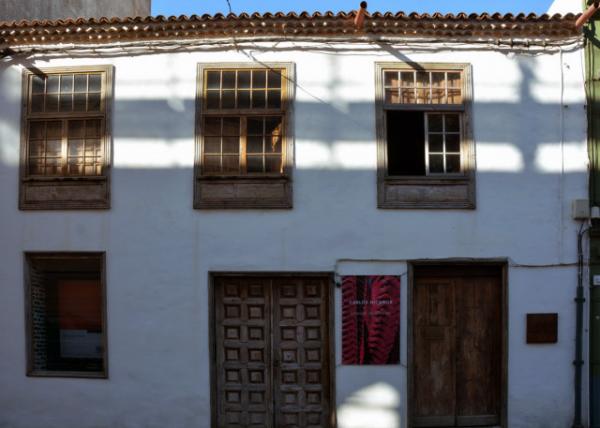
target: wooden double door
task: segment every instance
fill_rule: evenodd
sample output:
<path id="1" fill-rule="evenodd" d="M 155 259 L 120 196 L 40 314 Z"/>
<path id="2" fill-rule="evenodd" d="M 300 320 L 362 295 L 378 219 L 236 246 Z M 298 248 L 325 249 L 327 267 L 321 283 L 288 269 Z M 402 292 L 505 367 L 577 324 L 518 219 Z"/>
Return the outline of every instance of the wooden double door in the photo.
<path id="1" fill-rule="evenodd" d="M 455 268 L 415 268 L 413 294 L 413 345 L 411 426 L 416 427 L 480 427 L 501 425 L 503 378 L 503 335 L 504 329 L 502 273 L 500 268 L 463 267 Z"/>
<path id="2" fill-rule="evenodd" d="M 258 427 L 265 428 L 323 428 L 331 425 L 330 409 L 331 405 L 329 319 L 330 281 L 329 277 L 260 277 L 220 276 L 214 278 L 214 321 L 213 325 L 214 343 L 213 384 L 214 426 L 226 428 Z"/>

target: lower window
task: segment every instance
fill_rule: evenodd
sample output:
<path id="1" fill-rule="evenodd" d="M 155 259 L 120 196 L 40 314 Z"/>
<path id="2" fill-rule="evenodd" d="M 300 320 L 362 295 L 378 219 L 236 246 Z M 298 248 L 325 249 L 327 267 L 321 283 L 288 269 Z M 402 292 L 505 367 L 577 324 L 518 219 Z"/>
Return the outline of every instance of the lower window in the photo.
<path id="1" fill-rule="evenodd" d="M 104 253 L 26 253 L 26 282 L 27 290 L 29 350 L 28 375 L 38 376 L 107 377 L 106 353 L 104 273 Z"/>

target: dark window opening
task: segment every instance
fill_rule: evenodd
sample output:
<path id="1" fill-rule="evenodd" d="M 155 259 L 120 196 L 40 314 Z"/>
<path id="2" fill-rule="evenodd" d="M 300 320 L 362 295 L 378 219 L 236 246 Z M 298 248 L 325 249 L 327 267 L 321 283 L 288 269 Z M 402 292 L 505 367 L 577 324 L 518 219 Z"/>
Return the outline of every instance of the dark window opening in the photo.
<path id="1" fill-rule="evenodd" d="M 66 372 L 101 373 L 105 372 L 104 352 L 103 291 L 101 275 L 102 263 L 100 256 L 60 256 L 28 254 L 29 273 L 31 328 L 31 366 L 34 372 Z"/>
<path id="2" fill-rule="evenodd" d="M 386 111 L 386 118 L 387 140 L 387 157 L 388 175 L 395 176 L 426 176 L 424 121 L 425 113 L 416 111 Z"/>

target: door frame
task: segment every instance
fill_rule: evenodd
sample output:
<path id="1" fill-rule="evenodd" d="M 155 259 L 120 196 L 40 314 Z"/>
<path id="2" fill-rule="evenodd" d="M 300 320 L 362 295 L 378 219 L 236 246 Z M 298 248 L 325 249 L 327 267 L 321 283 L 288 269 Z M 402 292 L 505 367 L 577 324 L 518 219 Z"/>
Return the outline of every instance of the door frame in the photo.
<path id="1" fill-rule="evenodd" d="M 333 272 L 323 271 L 296 272 L 258 271 L 208 271 L 208 315 L 209 319 L 208 326 L 210 370 L 209 376 L 210 386 L 210 410 L 211 420 L 210 427 L 217 428 L 217 375 L 215 326 L 215 285 L 217 277 L 257 277 L 274 278 L 297 277 L 321 277 L 327 280 L 328 288 L 327 294 L 329 301 L 327 307 L 327 316 L 329 340 L 329 404 L 329 414 L 330 428 L 337 428 L 336 409 L 336 395 L 335 380 L 336 364 L 335 347 L 336 343 L 335 330 L 335 277 Z"/>
<path id="2" fill-rule="evenodd" d="M 508 376 L 508 259 L 504 258 L 480 259 L 452 258 L 448 259 L 420 259 L 407 261 L 408 270 L 407 309 L 407 381 L 408 427 L 413 428 L 414 396 L 413 378 L 414 358 L 413 301 L 415 282 L 415 269 L 421 267 L 449 267 L 458 268 L 495 267 L 500 269 L 501 281 L 501 292 L 502 296 L 501 307 L 502 354 L 501 359 L 500 428 L 507 428 Z"/>

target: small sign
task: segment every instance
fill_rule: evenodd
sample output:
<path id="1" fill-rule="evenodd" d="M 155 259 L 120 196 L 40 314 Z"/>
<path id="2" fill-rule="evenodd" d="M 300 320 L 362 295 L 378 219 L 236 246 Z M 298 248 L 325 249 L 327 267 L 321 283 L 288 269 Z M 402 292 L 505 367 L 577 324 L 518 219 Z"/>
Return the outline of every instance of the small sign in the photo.
<path id="1" fill-rule="evenodd" d="M 557 341 L 558 313 L 546 313 L 544 314 L 527 314 L 527 344 L 533 344 L 556 343 Z"/>
<path id="2" fill-rule="evenodd" d="M 344 276 L 342 282 L 342 364 L 353 365 L 382 365 L 399 363 L 400 290 L 400 276 Z"/>
<path id="3" fill-rule="evenodd" d="M 600 286 L 600 275 L 593 275 L 593 285 L 596 286 Z"/>

